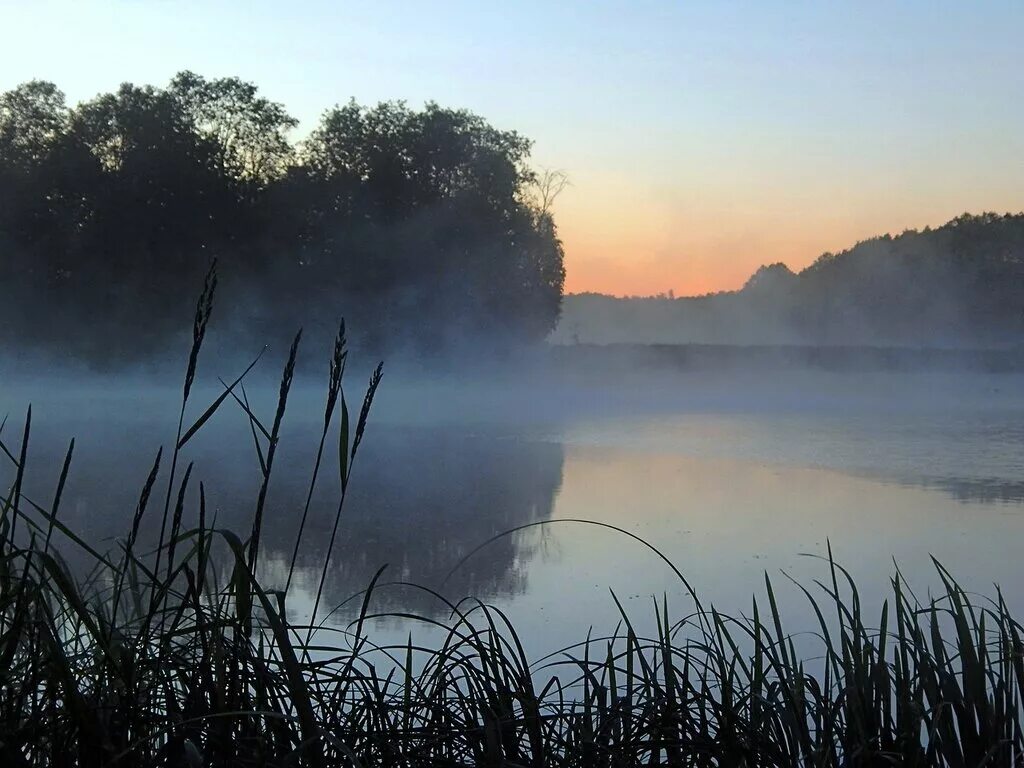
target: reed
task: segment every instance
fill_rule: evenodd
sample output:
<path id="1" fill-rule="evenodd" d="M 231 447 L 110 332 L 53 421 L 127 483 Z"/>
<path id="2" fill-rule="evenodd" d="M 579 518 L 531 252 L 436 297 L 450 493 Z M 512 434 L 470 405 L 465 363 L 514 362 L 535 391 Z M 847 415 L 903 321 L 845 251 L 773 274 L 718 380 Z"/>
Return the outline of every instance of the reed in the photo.
<path id="1" fill-rule="evenodd" d="M 376 645 L 369 631 L 380 573 L 360 596 L 359 616 L 345 629 L 318 624 L 322 573 L 312 622 L 302 625 L 289 619 L 286 593 L 265 590 L 255 575 L 264 502 L 298 349 L 298 336 L 290 351 L 270 429 L 253 412 L 242 387 L 248 368 L 186 430 L 188 403 L 216 280 L 212 271 L 200 305 L 170 469 L 164 474 L 159 453 L 142 488 L 130 530 L 114 552 L 100 553 L 61 522 L 58 513 L 74 445 L 59 471 L 52 503 L 38 504 L 23 493 L 32 413 L 15 445 L 2 444 L 3 458 L 14 467 L 15 481 L 0 502 L 0 760 L 4 766 L 623 766 L 661 764 L 688 766 L 1007 766 L 1024 764 L 1021 700 L 1024 695 L 1024 633 L 998 588 L 988 599 L 969 595 L 937 561 L 940 594 L 919 600 L 897 570 L 878 617 L 866 617 L 854 580 L 828 555 L 825 580 L 802 589 L 816 619 L 816 653 L 800 655 L 779 610 L 772 580 L 765 578 L 766 605 L 755 599 L 748 616 L 729 617 L 701 604 L 679 571 L 680 587 L 698 606 L 690 615 L 675 617 L 666 598 L 652 605 L 656 630 L 649 637 L 637 632 L 626 611 L 612 636 L 582 638 L 578 644 L 531 661 L 511 623 L 499 609 L 475 601 L 448 602 L 448 619 L 392 614 L 442 631 L 439 643 Z M 177 478 L 178 452 L 230 396 L 248 418 L 263 476 L 248 539 L 208 521 L 204 485 L 193 487 L 191 465 Z M 338 429 L 340 494 L 332 539 L 342 522 L 344 495 L 381 376 L 379 366 L 371 378 L 354 429 L 350 429 L 343 377 L 347 354 L 341 329 L 330 362 L 323 432 L 310 484 L 316 485 L 325 440 Z M 157 483 L 167 483 L 157 549 L 139 549 L 139 527 Z M 86 576 L 73 576 L 54 541 L 55 531 L 93 564 Z"/>

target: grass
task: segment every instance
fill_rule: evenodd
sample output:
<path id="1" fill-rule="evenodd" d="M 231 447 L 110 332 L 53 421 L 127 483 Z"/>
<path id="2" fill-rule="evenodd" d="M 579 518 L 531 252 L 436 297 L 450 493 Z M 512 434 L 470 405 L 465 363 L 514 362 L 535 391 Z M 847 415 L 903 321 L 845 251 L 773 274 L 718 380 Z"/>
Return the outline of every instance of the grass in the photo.
<path id="1" fill-rule="evenodd" d="M 767 604 L 752 602 L 749 615 L 731 618 L 703 605 L 678 570 L 680 586 L 697 604 L 691 615 L 673 617 L 667 599 L 653 607 L 657 631 L 642 637 L 620 606 L 622 621 L 611 637 L 590 637 L 541 659 L 528 660 L 515 629 L 499 609 L 471 601 L 451 604 L 447 621 L 405 616 L 442 630 L 441 642 L 378 647 L 367 630 L 378 576 L 361 595 L 359 617 L 345 629 L 289 621 L 285 593 L 265 590 L 256 577 L 265 500 L 301 339 L 291 346 L 270 427 L 252 411 L 242 382 L 250 367 L 192 420 L 190 395 L 217 285 L 212 270 L 197 310 L 176 438 L 169 458 L 158 454 L 141 490 L 132 526 L 113 552 L 98 552 L 60 521 L 60 506 L 75 443 L 58 472 L 53 500 L 41 503 L 22 493 L 31 428 L 30 408 L 18 441 L 0 442 L 15 479 L 0 503 L 0 762 L 5 766 L 617 766 L 664 764 L 687 766 L 1007 766 L 1024 764 L 1021 699 L 1024 694 L 1024 632 L 998 590 L 989 599 L 968 595 L 937 562 L 942 593 L 922 602 L 896 571 L 877 620 L 866 619 L 854 581 L 829 557 L 826 580 L 803 590 L 817 620 L 814 654 L 800 654 L 777 609 L 773 584 L 766 576 Z M 189 441 L 229 399 L 247 414 L 262 480 L 247 537 L 217 527 L 206 507 L 204 486 L 180 460 Z M 342 384 L 347 354 L 342 326 L 331 357 L 321 439 L 294 548 L 298 552 L 313 489 L 330 473 L 340 489 L 328 560 L 343 517 L 345 497 L 382 371 L 376 370 L 352 420 Z M 63 546 L 81 549 L 94 565 L 89 574 L 75 578 L 54 543 L 57 533 Z M 156 513 L 162 522 L 155 550 L 138 542 L 142 519 Z M 341 460 L 328 474 L 321 460 L 327 439 L 339 440 Z M 316 596 L 318 617 L 328 565 L 325 560 Z M 161 505 L 153 499 L 159 484 L 167 484 Z"/>

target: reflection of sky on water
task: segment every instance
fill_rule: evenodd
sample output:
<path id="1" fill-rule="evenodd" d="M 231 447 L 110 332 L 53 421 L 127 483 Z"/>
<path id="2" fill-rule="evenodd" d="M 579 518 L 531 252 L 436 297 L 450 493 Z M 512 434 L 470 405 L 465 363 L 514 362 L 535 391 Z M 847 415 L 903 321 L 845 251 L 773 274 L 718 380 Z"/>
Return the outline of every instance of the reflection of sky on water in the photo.
<path id="1" fill-rule="evenodd" d="M 568 444 L 621 446 L 633 450 L 712 458 L 731 458 L 759 463 L 827 469 L 893 483 L 939 489 L 963 501 L 1004 501 L 1015 503 L 1024 500 L 1024 410 L 966 411 L 928 409 L 903 412 L 872 412 L 687 414 L 580 424 L 568 428 L 561 439 Z"/>
<path id="2" fill-rule="evenodd" d="M 390 565 L 382 581 L 409 581 L 437 588 L 451 568 L 483 541 L 509 528 L 554 518 L 582 518 L 616 524 L 654 544 L 674 561 L 706 601 L 730 612 L 749 611 L 751 594 L 763 589 L 763 573 L 785 570 L 807 584 L 826 575 L 824 565 L 801 554 L 823 555 L 830 540 L 838 559 L 857 576 L 867 604 L 887 587 L 894 556 L 913 583 L 935 585 L 928 556 L 934 554 L 971 588 L 985 592 L 993 581 L 1014 586 L 1024 575 L 1017 556 L 1024 520 L 1024 413 L 1014 400 L 945 401 L 901 409 L 889 407 L 739 408 L 563 418 L 544 424 L 400 424 L 392 420 L 372 425 L 359 457 L 328 578 L 324 605 L 334 607 L 365 585 L 380 565 Z M 577 640 L 589 625 L 610 630 L 618 619 L 610 588 L 641 627 L 650 615 L 649 598 L 668 591 L 679 615 L 693 606 L 667 567 L 642 546 L 608 530 L 556 522 L 500 539 L 470 557 L 445 586 L 448 596 L 475 595 L 506 609 L 534 653 Z M 98 425 L 80 412 L 37 409 L 26 488 L 40 500 L 51 497 L 67 435 L 77 434 L 78 444 L 61 517 L 97 542 L 123 535 L 155 449 L 173 425 L 132 407 Z M 260 477 L 246 424 L 237 413 L 218 417 L 187 451 L 219 525 L 247 534 Z M 318 435 L 310 420 L 298 418 L 284 432 L 268 502 L 263 537 L 263 575 L 269 587 L 283 585 Z M 288 606 L 296 618 L 309 612 L 333 518 L 337 489 L 336 448 L 331 439 Z M 446 611 L 437 601 L 408 587 L 383 585 L 374 598 L 372 611 L 414 611 L 440 618 Z M 810 621 L 802 597 L 778 575 L 775 580 L 783 606 Z M 409 624 L 393 619 L 375 623 L 381 638 L 404 639 Z M 145 533 L 152 539 L 164 496 L 156 493 Z M 354 601 L 331 617 L 333 626 L 344 627 L 359 602 Z"/>

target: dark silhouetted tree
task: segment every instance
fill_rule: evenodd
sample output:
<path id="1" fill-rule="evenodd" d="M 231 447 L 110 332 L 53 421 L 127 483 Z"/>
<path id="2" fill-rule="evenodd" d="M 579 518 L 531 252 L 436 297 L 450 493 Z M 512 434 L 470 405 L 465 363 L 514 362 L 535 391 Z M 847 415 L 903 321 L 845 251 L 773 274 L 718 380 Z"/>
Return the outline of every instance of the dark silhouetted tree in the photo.
<path id="1" fill-rule="evenodd" d="M 432 350 L 479 338 L 503 345 L 538 339 L 552 328 L 558 316 L 564 278 L 562 249 L 548 204 L 536 196 L 537 177 L 528 166 L 530 142 L 514 132 L 497 130 L 477 115 L 428 103 L 421 111 L 391 101 L 368 109 L 351 102 L 328 111 L 307 140 L 296 147 L 288 139 L 297 122 L 281 106 L 260 96 L 255 86 L 235 78 L 208 79 L 183 71 L 165 88 L 128 84 L 69 109 L 60 91 L 50 83 L 31 82 L 0 96 L 0 278 L 24 300 L 4 308 L 5 336 L 91 358 L 154 355 L 187 321 L 189 298 L 212 257 L 220 258 L 236 334 L 276 338 L 296 324 L 333 329 L 339 315 L 356 316 L 373 341 Z"/>

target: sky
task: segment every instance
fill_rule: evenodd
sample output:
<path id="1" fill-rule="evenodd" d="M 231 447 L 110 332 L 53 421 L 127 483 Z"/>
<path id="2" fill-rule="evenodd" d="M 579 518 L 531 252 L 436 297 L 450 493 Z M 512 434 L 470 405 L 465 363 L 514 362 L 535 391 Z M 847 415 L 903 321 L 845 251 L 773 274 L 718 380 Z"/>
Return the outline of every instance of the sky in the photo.
<path id="1" fill-rule="evenodd" d="M 759 265 L 781 261 L 796 269 L 870 236 L 941 224 L 962 212 L 1024 210 L 1024 2 L 712 2 L 488 1 L 379 2 L 226 0 L 0 0 L 0 91 L 37 77 L 58 83 L 72 103 L 115 89 L 123 81 L 160 85 L 185 68 L 208 77 L 235 75 L 254 82 L 301 121 L 296 138 L 313 126 L 324 109 L 353 97 L 366 104 L 393 99 L 471 109 L 501 128 L 516 130 L 534 140 L 533 164 L 566 172 L 572 184 L 556 202 L 555 215 L 566 250 L 566 291 L 645 296 L 670 290 L 681 296 L 739 288 Z"/>

